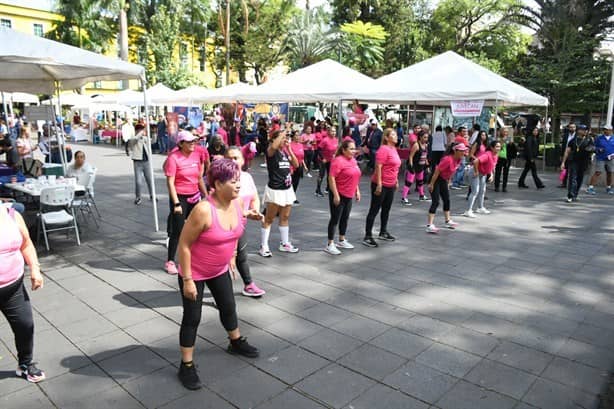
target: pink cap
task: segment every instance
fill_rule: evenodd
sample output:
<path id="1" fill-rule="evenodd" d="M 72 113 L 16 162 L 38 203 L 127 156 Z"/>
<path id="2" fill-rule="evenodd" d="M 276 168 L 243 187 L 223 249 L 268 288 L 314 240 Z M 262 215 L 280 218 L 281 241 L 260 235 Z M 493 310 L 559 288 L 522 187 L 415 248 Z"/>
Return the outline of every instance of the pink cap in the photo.
<path id="1" fill-rule="evenodd" d="M 468 149 L 468 148 L 465 144 L 459 143 L 460 144 L 456 144 L 453 149 L 457 151 L 467 151 Z"/>
<path id="2" fill-rule="evenodd" d="M 195 140 L 199 138 L 198 137 L 190 132 L 183 130 L 178 133 L 177 139 L 177 143 L 179 143 L 185 141 L 190 142 Z"/>

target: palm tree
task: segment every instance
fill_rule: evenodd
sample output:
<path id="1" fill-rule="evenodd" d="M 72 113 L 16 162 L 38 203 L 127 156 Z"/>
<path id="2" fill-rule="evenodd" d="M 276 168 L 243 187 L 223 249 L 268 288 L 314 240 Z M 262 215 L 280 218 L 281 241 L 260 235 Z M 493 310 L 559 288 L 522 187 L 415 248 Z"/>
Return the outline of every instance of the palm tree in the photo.
<path id="1" fill-rule="evenodd" d="M 307 10 L 301 14 L 294 17 L 290 25 L 286 42 L 284 49 L 293 70 L 307 66 L 324 59 L 335 47 L 335 35 L 333 31 L 326 28 L 321 15 L 316 11 Z"/>

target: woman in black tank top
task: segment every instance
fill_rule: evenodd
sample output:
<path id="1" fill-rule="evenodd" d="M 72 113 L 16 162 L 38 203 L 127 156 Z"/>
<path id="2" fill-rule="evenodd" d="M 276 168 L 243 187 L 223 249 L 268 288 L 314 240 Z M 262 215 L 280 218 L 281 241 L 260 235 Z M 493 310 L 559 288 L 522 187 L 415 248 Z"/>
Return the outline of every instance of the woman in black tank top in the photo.
<path id="1" fill-rule="evenodd" d="M 266 152 L 266 159 L 268 174 L 268 182 L 265 188 L 264 201 L 266 208 L 265 218 L 261 230 L 261 247 L 258 253 L 265 258 L 273 256 L 268 245 L 271 226 L 276 216 L 279 215 L 279 227 L 281 239 L 278 251 L 294 253 L 298 252 L 298 248 L 294 247 L 289 240 L 289 221 L 292 205 L 296 198 L 292 185 L 290 166 L 297 168 L 299 163 L 291 148 L 286 132 L 281 130 L 277 130 L 272 133 Z"/>

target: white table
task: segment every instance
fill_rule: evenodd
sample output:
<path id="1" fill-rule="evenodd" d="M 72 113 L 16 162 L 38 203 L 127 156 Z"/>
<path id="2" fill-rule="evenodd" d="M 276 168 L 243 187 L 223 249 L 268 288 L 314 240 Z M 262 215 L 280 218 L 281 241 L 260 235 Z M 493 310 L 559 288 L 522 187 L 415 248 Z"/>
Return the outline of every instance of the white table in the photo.
<path id="1" fill-rule="evenodd" d="M 11 189 L 15 191 L 23 193 L 33 197 L 39 197 L 42 189 L 46 187 L 58 186 L 69 183 L 65 180 L 56 180 L 55 184 L 43 183 L 36 179 L 28 179 L 24 182 L 12 183 L 8 183 L 4 184 L 4 187 Z M 75 192 L 85 192 L 85 187 L 81 185 L 77 184 L 73 186 L 75 187 Z"/>

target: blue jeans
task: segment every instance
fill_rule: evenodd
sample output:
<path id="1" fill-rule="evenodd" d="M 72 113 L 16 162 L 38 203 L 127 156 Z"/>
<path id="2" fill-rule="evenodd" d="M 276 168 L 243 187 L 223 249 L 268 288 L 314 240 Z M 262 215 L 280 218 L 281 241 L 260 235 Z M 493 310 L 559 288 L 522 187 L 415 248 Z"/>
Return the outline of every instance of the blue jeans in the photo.
<path id="1" fill-rule="evenodd" d="M 487 177 L 486 175 L 474 175 L 475 170 L 476 169 L 472 168 L 467 172 L 471 182 L 471 193 L 468 200 L 469 202 L 468 210 L 472 211 L 477 198 L 478 204 L 478 208 L 484 208 L 484 200 L 485 192 Z"/>
<path id="2" fill-rule="evenodd" d="M 462 184 L 463 184 L 465 168 L 466 163 L 466 159 L 463 157 L 454 175 L 453 176 L 452 182 L 453 186 L 458 187 Z"/>
<path id="3" fill-rule="evenodd" d="M 167 135 L 165 134 L 158 136 L 158 141 L 159 149 L 160 153 L 164 153 L 168 151 L 168 146 L 169 140 Z"/>

